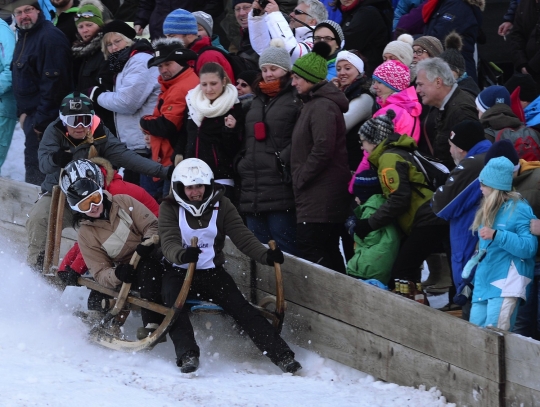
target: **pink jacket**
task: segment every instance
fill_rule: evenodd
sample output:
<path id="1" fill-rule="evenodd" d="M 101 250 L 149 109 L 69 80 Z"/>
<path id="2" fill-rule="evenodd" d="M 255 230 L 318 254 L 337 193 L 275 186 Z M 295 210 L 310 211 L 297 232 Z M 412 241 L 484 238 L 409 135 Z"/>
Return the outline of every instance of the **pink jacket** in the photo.
<path id="1" fill-rule="evenodd" d="M 402 135 L 405 134 L 412 136 L 417 144 L 421 134 L 420 116 L 422 107 L 418 100 L 418 97 L 414 87 L 412 86 L 402 91 L 391 95 L 383 102 L 377 97 L 378 104 L 382 106 L 378 111 L 374 113 L 373 117 L 375 117 L 386 114 L 387 110 L 393 109 L 397 116 L 393 119 L 395 132 Z M 349 192 L 353 194 L 353 186 L 356 175 L 369 168 L 368 157 L 368 153 L 364 151 L 364 156 L 349 184 Z"/>

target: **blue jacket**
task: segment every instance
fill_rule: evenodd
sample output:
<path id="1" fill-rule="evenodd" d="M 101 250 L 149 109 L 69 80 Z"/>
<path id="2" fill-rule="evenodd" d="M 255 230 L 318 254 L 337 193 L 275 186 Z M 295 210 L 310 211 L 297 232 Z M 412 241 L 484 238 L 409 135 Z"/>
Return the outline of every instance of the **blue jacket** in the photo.
<path id="1" fill-rule="evenodd" d="M 6 22 L 0 19 L 0 116 L 16 119 L 16 104 L 12 89 L 12 80 L 11 63 L 15 46 L 15 36 L 13 32 Z"/>
<path id="2" fill-rule="evenodd" d="M 501 207 L 495 218 L 493 229 L 498 230 L 493 241 L 480 239 L 479 244 L 479 249 L 487 249 L 486 255 L 483 260 L 478 264 L 473 281 L 474 287 L 472 297 L 472 303 L 500 297 L 517 297 L 526 300 L 530 282 L 534 274 L 535 257 L 538 245 L 538 238 L 530 233 L 530 219 L 536 219 L 529 204 L 524 200 L 515 201 L 510 200 Z"/>
<path id="3" fill-rule="evenodd" d="M 458 287 L 462 280 L 461 274 L 465 265 L 474 253 L 478 239 L 477 233 L 472 233 L 470 228 L 482 197 L 478 177 L 484 165 L 485 154 L 492 144 L 489 140 L 483 140 L 472 147 L 465 158 L 452 170 L 446 183 L 435 191 L 432 200 L 432 207 L 435 215 L 450 222 L 451 259 L 454 282 Z"/>
<path id="4" fill-rule="evenodd" d="M 19 36 L 15 49 L 12 62 L 13 84 L 13 90 L 17 105 L 17 115 L 26 113 L 34 129 L 43 132 L 50 123 L 57 118 L 60 105 L 63 98 L 73 90 L 72 71 L 72 54 L 70 45 L 65 35 L 50 22 L 45 20 L 41 12 L 36 23 L 31 29 L 19 29 Z"/>

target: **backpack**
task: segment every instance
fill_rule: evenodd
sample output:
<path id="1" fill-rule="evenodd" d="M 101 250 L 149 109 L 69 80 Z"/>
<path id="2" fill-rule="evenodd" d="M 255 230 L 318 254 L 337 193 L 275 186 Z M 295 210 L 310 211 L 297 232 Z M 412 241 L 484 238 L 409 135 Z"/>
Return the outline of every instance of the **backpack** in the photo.
<path id="1" fill-rule="evenodd" d="M 251 61 L 238 55 L 231 54 L 217 47 L 211 46 L 207 46 L 200 49 L 199 56 L 203 53 L 210 50 L 219 52 L 225 57 L 231 66 L 236 79 L 239 74 L 247 70 L 259 70 L 259 67 Z M 232 80 L 234 78 L 229 78 Z"/>
<path id="2" fill-rule="evenodd" d="M 517 129 L 507 128 L 500 129 L 495 138 L 495 141 L 507 139 L 512 142 L 517 152 L 519 157 L 527 161 L 540 161 L 540 138 L 538 132 L 530 127 L 522 126 Z"/>

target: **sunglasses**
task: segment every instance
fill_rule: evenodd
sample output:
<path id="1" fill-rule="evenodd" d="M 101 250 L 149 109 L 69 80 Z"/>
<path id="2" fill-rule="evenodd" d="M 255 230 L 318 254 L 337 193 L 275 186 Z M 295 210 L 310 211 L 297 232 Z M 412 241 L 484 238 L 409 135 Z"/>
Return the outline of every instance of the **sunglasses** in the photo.
<path id="1" fill-rule="evenodd" d="M 241 82 L 236 84 L 238 85 L 236 86 L 239 86 L 243 88 L 245 88 L 249 86 L 246 82 Z"/>
<path id="2" fill-rule="evenodd" d="M 87 18 L 98 17 L 100 16 L 96 16 L 93 12 L 89 11 L 87 11 L 80 13 L 76 13 L 75 21 L 77 21 L 82 18 Z"/>
<path id="3" fill-rule="evenodd" d="M 100 189 L 92 193 L 92 194 L 80 201 L 74 206 L 72 206 L 72 209 L 82 213 L 87 213 L 91 211 L 92 205 L 99 206 L 103 200 L 103 196 L 102 192 L 100 187 Z"/>
<path id="4" fill-rule="evenodd" d="M 90 127 L 92 124 L 93 115 L 89 114 L 83 114 L 79 115 L 67 115 L 69 116 L 60 115 L 60 118 L 63 123 L 68 126 L 76 128 L 82 125 L 84 127 Z"/>
<path id="5" fill-rule="evenodd" d="M 311 15 L 303 11 L 298 9 L 294 9 L 293 12 L 296 15 L 306 15 L 313 18 Z"/>

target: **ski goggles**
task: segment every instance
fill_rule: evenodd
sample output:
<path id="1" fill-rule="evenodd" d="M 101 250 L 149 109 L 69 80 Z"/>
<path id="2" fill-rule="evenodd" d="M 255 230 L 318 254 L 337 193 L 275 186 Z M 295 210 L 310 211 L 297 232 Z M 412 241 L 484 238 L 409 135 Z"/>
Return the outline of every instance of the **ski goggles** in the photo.
<path id="1" fill-rule="evenodd" d="M 70 205 L 73 210 L 83 213 L 89 213 L 91 210 L 93 205 L 97 206 L 101 204 L 103 200 L 103 194 L 101 188 L 90 195 L 77 203 L 76 205 L 72 206 Z"/>
<path id="2" fill-rule="evenodd" d="M 93 12 L 89 11 L 84 11 L 86 12 L 78 13 L 76 14 L 75 21 L 77 21 L 82 18 L 89 18 L 98 17 L 100 16 L 96 16 Z"/>
<path id="3" fill-rule="evenodd" d="M 78 115 L 66 115 L 68 116 L 60 115 L 60 117 L 61 121 L 66 125 L 75 128 L 81 126 L 81 125 L 86 128 L 86 127 L 90 127 L 92 124 L 93 115 L 91 114 L 82 114 Z"/>

